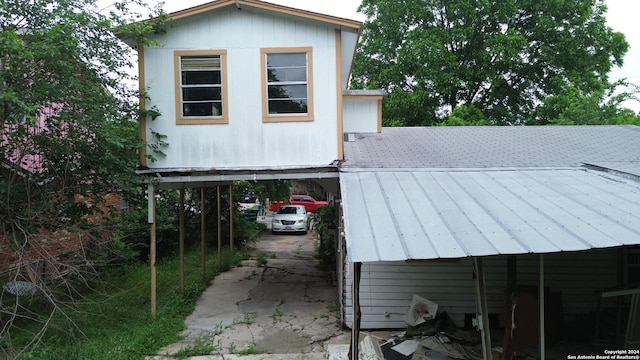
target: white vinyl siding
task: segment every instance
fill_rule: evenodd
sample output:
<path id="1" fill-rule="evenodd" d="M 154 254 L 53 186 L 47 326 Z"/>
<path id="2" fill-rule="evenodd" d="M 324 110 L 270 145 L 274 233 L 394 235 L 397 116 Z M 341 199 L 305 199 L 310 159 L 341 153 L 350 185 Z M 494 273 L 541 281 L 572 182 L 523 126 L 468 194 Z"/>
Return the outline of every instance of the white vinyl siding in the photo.
<path id="1" fill-rule="evenodd" d="M 475 281 L 472 276 L 472 259 L 426 261 L 365 263 L 362 266 L 360 297 L 363 329 L 392 328 L 406 328 L 405 316 L 414 293 L 439 304 L 439 312 L 446 311 L 458 326 L 463 327 L 465 314 L 476 314 Z M 596 290 L 615 286 L 617 281 L 616 262 L 617 257 L 615 248 L 571 253 L 557 253 L 544 255 L 545 271 L 545 287 L 554 292 L 561 292 L 565 319 L 571 319 L 578 314 L 587 314 L 596 310 Z M 502 327 L 504 319 L 504 293 L 506 286 L 506 256 L 495 256 L 484 258 L 485 274 L 488 308 L 490 314 L 499 314 Z M 519 285 L 537 286 L 539 256 L 535 255 L 521 255 L 516 257 L 517 267 L 517 281 Z M 347 266 L 345 289 L 345 325 L 351 326 L 353 313 L 351 293 L 352 275 L 351 269 Z"/>
<path id="2" fill-rule="evenodd" d="M 358 98 L 353 99 L 348 97 L 344 97 L 343 116 L 343 131 L 346 133 L 367 133 L 378 132 L 378 117 L 379 107 L 377 98 L 364 99 Z"/>
<path id="3" fill-rule="evenodd" d="M 304 21 L 283 15 L 266 13 L 247 8 L 240 11 L 233 8 L 215 13 L 206 13 L 176 22 L 167 33 L 156 38 L 162 46 L 145 48 L 144 59 L 145 86 L 148 90 L 147 108 L 155 107 L 161 115 L 154 120 L 147 122 L 146 139 L 153 140 L 153 132 L 168 136 L 164 141 L 170 145 L 162 150 L 167 156 L 158 157 L 152 166 L 159 168 L 223 168 L 287 166 L 325 166 L 338 159 L 338 146 L 336 38 L 335 28 L 318 22 Z M 223 82 L 223 90 L 229 92 L 221 115 L 227 120 L 225 126 L 209 126 L 208 120 L 188 119 L 190 126 L 181 126 L 176 96 L 174 73 L 174 52 L 185 53 L 207 49 L 224 51 L 222 65 L 227 67 L 227 82 Z M 313 65 L 309 70 L 314 82 L 309 81 L 313 107 L 322 110 L 314 113 L 310 110 L 306 117 L 313 113 L 313 121 L 293 120 L 299 115 L 291 116 L 287 123 L 263 122 L 261 49 L 290 49 L 307 53 Z"/>

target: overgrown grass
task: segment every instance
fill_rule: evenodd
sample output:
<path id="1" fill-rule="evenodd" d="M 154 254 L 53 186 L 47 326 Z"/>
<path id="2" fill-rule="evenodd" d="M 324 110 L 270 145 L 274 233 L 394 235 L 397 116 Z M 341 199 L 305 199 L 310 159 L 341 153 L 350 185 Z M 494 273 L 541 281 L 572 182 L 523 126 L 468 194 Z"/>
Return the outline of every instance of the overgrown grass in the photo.
<path id="1" fill-rule="evenodd" d="M 181 292 L 179 286 L 179 259 L 175 257 L 157 262 L 157 310 L 155 319 L 150 318 L 150 270 L 148 264 L 136 264 L 108 270 L 100 283 L 94 284 L 93 291 L 88 291 L 82 300 L 65 306 L 63 311 L 55 312 L 46 327 L 46 331 L 40 343 L 25 350 L 17 359 L 62 359 L 66 360 L 75 359 L 109 360 L 114 359 L 143 359 L 145 355 L 157 354 L 161 348 L 179 340 L 179 334 L 184 328 L 184 320 L 194 309 L 196 300 L 214 276 L 235 266 L 247 255 L 243 252 L 223 253 L 219 264 L 216 251 L 207 251 L 206 276 L 203 280 L 200 263 L 201 255 L 199 249 L 188 249 L 185 256 L 185 291 Z M 43 328 L 42 323 L 23 321 L 12 329 L 9 339 L 0 339 L 0 347 L 11 347 L 19 353 L 33 338 L 33 334 Z M 36 313 L 47 314 L 48 308 L 30 310 Z"/>

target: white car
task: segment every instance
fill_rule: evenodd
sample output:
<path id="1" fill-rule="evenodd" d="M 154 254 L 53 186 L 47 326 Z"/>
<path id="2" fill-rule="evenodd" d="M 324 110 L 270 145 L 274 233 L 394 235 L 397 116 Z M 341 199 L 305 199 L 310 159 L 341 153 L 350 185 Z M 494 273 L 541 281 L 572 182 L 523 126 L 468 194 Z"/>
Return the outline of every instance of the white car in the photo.
<path id="1" fill-rule="evenodd" d="M 303 205 L 284 205 L 279 208 L 277 212 L 273 217 L 271 225 L 271 229 L 273 234 L 281 232 L 297 232 L 306 234 L 308 231 L 308 217 L 306 209 Z"/>

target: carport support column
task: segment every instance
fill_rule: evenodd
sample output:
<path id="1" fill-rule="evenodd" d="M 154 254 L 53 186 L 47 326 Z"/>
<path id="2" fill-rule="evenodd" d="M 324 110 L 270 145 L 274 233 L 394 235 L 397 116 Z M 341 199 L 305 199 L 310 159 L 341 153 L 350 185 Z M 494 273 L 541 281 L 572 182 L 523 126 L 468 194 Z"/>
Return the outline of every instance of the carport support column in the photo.
<path id="1" fill-rule="evenodd" d="M 222 261 L 222 233 L 221 224 L 222 226 L 221 219 L 221 190 L 219 184 L 216 188 L 217 194 L 216 202 L 217 204 L 217 234 L 218 260 L 219 265 Z"/>
<path id="2" fill-rule="evenodd" d="M 539 258 L 539 286 L 538 284 L 539 292 L 539 315 L 540 347 L 540 359 L 545 360 L 545 299 L 544 260 L 544 255 L 540 253 Z"/>
<path id="3" fill-rule="evenodd" d="M 180 281 L 180 289 L 182 293 L 184 293 L 185 279 L 185 260 L 184 262 L 185 250 L 184 242 L 185 238 L 185 221 L 184 212 L 185 206 L 184 202 L 185 198 L 185 191 L 182 187 L 179 191 L 179 212 L 180 210 L 179 219 L 179 245 Z"/>
<path id="4" fill-rule="evenodd" d="M 202 280 L 206 282 L 206 223 L 205 208 L 206 210 L 205 201 L 205 188 L 203 187 L 199 190 L 201 190 L 201 246 L 201 270 Z"/>
<path id="5" fill-rule="evenodd" d="M 150 225 L 150 285 L 151 289 L 150 290 L 151 294 L 150 303 L 151 308 L 150 315 L 152 319 L 155 319 L 157 306 L 156 293 L 156 227 L 155 204 L 155 188 L 153 184 L 149 184 L 147 196 L 148 200 L 148 222 Z"/>
<path id="6" fill-rule="evenodd" d="M 476 293 L 478 304 L 478 312 L 480 315 L 481 322 L 480 326 L 483 355 L 484 360 L 492 360 L 491 345 L 488 309 L 486 298 L 486 294 L 484 273 L 483 260 L 479 257 L 474 257 L 474 265 L 476 284 Z"/>
<path id="7" fill-rule="evenodd" d="M 234 223 L 233 204 L 234 204 L 233 197 L 233 184 L 229 184 L 229 227 L 230 247 L 230 251 L 232 255 L 234 251 Z"/>
<path id="8" fill-rule="evenodd" d="M 351 343 L 349 354 L 349 360 L 359 360 L 359 337 L 361 318 L 359 295 L 360 280 L 362 262 L 353 262 L 353 280 L 352 289 L 353 311 Z"/>

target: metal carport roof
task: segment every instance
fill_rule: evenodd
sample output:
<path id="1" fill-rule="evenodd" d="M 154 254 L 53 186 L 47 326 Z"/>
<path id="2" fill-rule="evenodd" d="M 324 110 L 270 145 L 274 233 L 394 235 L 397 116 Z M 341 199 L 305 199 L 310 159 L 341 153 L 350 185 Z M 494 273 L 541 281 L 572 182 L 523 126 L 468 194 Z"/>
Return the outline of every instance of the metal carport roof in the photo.
<path id="1" fill-rule="evenodd" d="M 342 168 L 340 177 L 347 255 L 350 262 L 401 261 L 411 259 L 454 258 L 503 254 L 545 253 L 640 244 L 640 184 L 636 178 L 582 168 L 487 169 L 348 169 Z"/>

